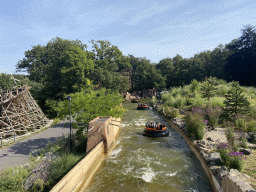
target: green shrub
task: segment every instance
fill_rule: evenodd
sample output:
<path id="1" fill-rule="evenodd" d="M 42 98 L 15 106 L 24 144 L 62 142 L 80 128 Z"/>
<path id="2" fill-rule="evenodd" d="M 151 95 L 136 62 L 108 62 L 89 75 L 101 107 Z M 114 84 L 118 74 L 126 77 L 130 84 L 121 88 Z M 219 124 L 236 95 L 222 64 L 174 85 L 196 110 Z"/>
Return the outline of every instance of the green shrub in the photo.
<path id="1" fill-rule="evenodd" d="M 44 187 L 44 181 L 42 179 L 38 179 L 33 183 L 32 188 L 32 190 L 38 192 L 39 192 L 43 191 Z"/>
<path id="2" fill-rule="evenodd" d="M 225 106 L 224 103 L 225 98 L 221 97 L 212 97 L 210 101 L 210 102 L 212 106 L 213 107 L 218 106 L 222 108 Z"/>
<path id="3" fill-rule="evenodd" d="M 250 104 L 246 97 L 242 94 L 243 92 L 238 82 L 234 82 L 231 89 L 225 97 L 225 102 L 224 100 L 225 107 L 223 112 L 228 118 L 232 118 L 233 115 L 238 114 L 246 114 L 250 108 Z"/>
<path id="4" fill-rule="evenodd" d="M 195 93 L 200 90 L 200 86 L 199 82 L 195 79 L 194 78 L 191 82 L 191 84 L 190 89 L 192 93 Z"/>
<path id="5" fill-rule="evenodd" d="M 256 131 L 256 121 L 254 119 L 250 120 L 247 124 L 247 132 L 252 132 Z"/>
<path id="6" fill-rule="evenodd" d="M 196 94 L 194 99 L 192 101 L 192 107 L 197 107 L 201 106 L 205 104 L 205 99 L 201 97 L 201 95 L 200 94 Z"/>
<path id="7" fill-rule="evenodd" d="M 248 142 L 246 137 L 244 133 L 240 136 L 239 141 L 241 142 L 240 145 L 240 146 L 244 148 L 248 148 Z"/>
<path id="8" fill-rule="evenodd" d="M 203 117 L 204 117 L 203 112 L 201 109 L 196 108 L 192 108 L 192 112 L 189 112 L 186 116 L 185 118 L 187 130 L 189 134 L 194 134 L 195 138 L 198 140 L 199 140 L 203 139 L 204 135 L 204 130 L 206 123 Z"/>
<path id="9" fill-rule="evenodd" d="M 175 118 L 179 116 L 179 109 L 173 108 L 168 108 L 170 109 L 166 110 L 166 113 L 169 118 Z"/>
<path id="10" fill-rule="evenodd" d="M 151 100 L 151 104 L 153 105 L 157 103 L 157 100 L 155 96 L 153 96 Z"/>
<path id="11" fill-rule="evenodd" d="M 250 109 L 250 113 L 249 113 L 251 117 L 254 117 L 252 118 L 256 119 L 256 107 L 251 107 Z"/>
<path id="12" fill-rule="evenodd" d="M 247 129 L 247 122 L 246 124 L 247 121 L 244 117 L 240 115 L 236 115 L 235 118 L 235 127 L 238 129 L 246 131 Z"/>
<path id="13" fill-rule="evenodd" d="M 50 165 L 50 169 L 51 171 L 50 176 L 50 180 L 52 180 L 52 181 L 61 179 L 67 172 L 73 168 L 76 164 L 83 156 L 84 155 L 78 155 L 70 153 L 63 153 L 63 154 L 52 161 Z"/>
<path id="14" fill-rule="evenodd" d="M 227 94 L 230 88 L 231 87 L 229 87 L 226 85 L 218 85 L 217 88 L 217 92 L 219 95 L 223 95 Z"/>
<path id="15" fill-rule="evenodd" d="M 23 184 L 28 176 L 29 174 L 30 169 L 21 167 L 10 167 L 6 169 L 0 177 L 0 191 L 3 192 L 8 191 L 12 191 L 19 192 L 24 191 L 23 188 Z"/>
<path id="16" fill-rule="evenodd" d="M 223 124 L 225 128 L 230 128 L 234 127 L 234 123 L 230 121 L 223 121 Z"/>
<path id="17" fill-rule="evenodd" d="M 182 88 L 180 87 L 174 87 L 176 88 L 172 88 L 170 92 L 171 95 L 175 97 L 178 95 L 182 95 Z"/>
<path id="18" fill-rule="evenodd" d="M 241 152 L 238 152 L 232 151 L 228 153 L 229 158 L 228 159 L 228 167 L 230 168 L 237 169 L 239 171 L 243 171 L 244 167 L 244 159 L 247 159 L 243 156 L 245 155 Z"/>
<path id="19" fill-rule="evenodd" d="M 209 107 L 206 110 L 206 115 L 208 120 L 208 124 L 212 127 L 215 128 L 217 126 L 219 118 L 221 114 L 222 110 L 221 108 L 217 106 L 213 108 L 211 106 L 207 106 Z"/>
<path id="20" fill-rule="evenodd" d="M 234 136 L 234 128 L 230 127 L 231 128 L 227 128 L 226 132 L 225 132 L 227 140 L 229 140 L 233 138 Z"/>

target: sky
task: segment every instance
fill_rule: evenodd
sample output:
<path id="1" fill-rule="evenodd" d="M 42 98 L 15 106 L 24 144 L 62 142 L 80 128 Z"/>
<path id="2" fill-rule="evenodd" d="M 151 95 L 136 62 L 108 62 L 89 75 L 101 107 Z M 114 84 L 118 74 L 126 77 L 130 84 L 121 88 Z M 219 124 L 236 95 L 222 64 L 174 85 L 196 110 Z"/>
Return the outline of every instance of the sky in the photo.
<path id="1" fill-rule="evenodd" d="M 92 50 L 92 44 L 88 42 L 92 40 L 107 40 L 120 49 L 124 55 L 128 56 L 128 54 L 138 57 L 145 57 L 153 63 L 157 63 L 164 58 L 172 58 L 178 54 L 185 58 L 191 57 L 195 54 L 207 50 L 212 50 L 220 44 L 224 45 L 241 36 L 241 29 L 248 24 L 255 26 L 256 20 L 256 5 L 255 0 L 11 0 L 1 2 L 0 11 L 0 72 L 16 74 L 16 69 L 15 65 L 24 58 L 25 51 L 32 49 L 32 46 L 40 45 L 45 46 L 49 40 L 58 37 L 71 40 L 80 40 L 88 46 L 88 51 Z"/>

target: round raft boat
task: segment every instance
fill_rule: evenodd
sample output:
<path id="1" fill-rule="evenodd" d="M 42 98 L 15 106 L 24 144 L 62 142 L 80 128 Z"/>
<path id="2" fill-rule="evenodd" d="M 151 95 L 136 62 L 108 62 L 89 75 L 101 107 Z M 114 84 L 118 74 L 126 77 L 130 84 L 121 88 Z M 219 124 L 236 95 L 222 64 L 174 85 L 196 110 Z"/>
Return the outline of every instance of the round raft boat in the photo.
<path id="1" fill-rule="evenodd" d="M 144 136 L 153 137 L 164 137 L 169 136 L 169 132 L 166 128 L 166 125 L 160 123 L 154 122 L 147 122 L 146 125 L 146 127 L 144 131 L 143 130 L 143 134 Z"/>
<path id="2" fill-rule="evenodd" d="M 142 103 L 144 104 L 138 104 L 138 105 L 137 109 L 140 110 L 142 110 L 149 109 L 149 105 L 146 103 Z"/>

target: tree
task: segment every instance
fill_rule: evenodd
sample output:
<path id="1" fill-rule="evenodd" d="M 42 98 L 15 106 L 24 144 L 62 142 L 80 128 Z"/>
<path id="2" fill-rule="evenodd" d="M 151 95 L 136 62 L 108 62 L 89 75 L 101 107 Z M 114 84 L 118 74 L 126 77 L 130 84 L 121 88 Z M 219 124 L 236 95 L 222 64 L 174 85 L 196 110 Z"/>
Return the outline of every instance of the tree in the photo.
<path id="1" fill-rule="evenodd" d="M 241 85 L 247 85 L 247 86 L 256 84 L 256 31 L 253 26 L 249 25 L 246 25 L 244 29 L 242 29 L 242 35 L 238 40 L 234 40 L 232 44 L 228 45 L 227 44 L 227 48 L 231 50 L 233 53 L 227 58 L 227 62 L 225 66 L 225 70 L 228 76 L 228 80 L 232 80 L 239 81 Z"/>
<path id="2" fill-rule="evenodd" d="M 250 104 L 246 97 L 243 95 L 242 94 L 243 92 L 241 88 L 240 87 L 238 82 L 234 82 L 231 89 L 225 97 L 224 103 L 225 105 L 224 111 L 225 116 L 229 117 L 236 114 L 244 114 L 248 112 Z"/>
<path id="3" fill-rule="evenodd" d="M 95 64 L 97 68 L 107 69 L 109 71 L 119 71 L 123 69 L 131 68 L 131 65 L 129 61 L 129 58 L 122 55 L 122 53 L 118 48 L 117 46 L 111 45 L 110 41 L 105 40 L 105 41 L 100 40 L 98 41 L 91 40 L 90 43 L 94 44 L 93 45 L 93 49 L 92 51 L 95 55 Z"/>
<path id="4" fill-rule="evenodd" d="M 87 54 L 84 50 L 87 46 L 78 40 L 74 41 L 66 40 L 56 37 L 48 42 L 46 46 L 33 46 L 32 50 L 26 51 L 24 60 L 20 60 L 16 66 L 17 71 L 26 71 L 29 75 L 29 79 L 44 84 L 44 95 L 41 97 L 52 99 L 62 99 L 64 95 L 73 92 L 80 91 L 87 86 L 87 81 L 86 76 L 88 76 L 89 71 L 93 69 L 93 61 L 88 59 L 87 58 Z"/>
<path id="5" fill-rule="evenodd" d="M 15 83 L 13 79 L 11 79 L 11 75 L 6 74 L 2 73 L 0 75 L 0 89 L 5 90 L 10 89 L 15 86 Z"/>
<path id="6" fill-rule="evenodd" d="M 123 99 L 121 95 L 118 94 L 118 92 L 112 92 L 103 88 L 99 90 L 95 91 L 86 92 L 84 91 L 78 92 L 71 94 L 70 95 L 72 99 L 71 105 L 72 109 L 72 116 L 76 116 L 76 122 L 80 124 L 86 125 L 91 120 L 99 116 L 106 116 L 121 117 L 124 111 L 120 105 Z M 58 111 L 59 115 L 58 117 L 62 119 L 63 118 L 65 117 L 69 114 L 68 101 L 66 100 L 62 101 L 60 101 L 55 108 L 56 111 Z M 84 126 L 80 128 L 79 132 L 85 128 L 85 126 Z M 78 125 L 74 123 L 75 127 L 76 126 Z"/>
<path id="7" fill-rule="evenodd" d="M 171 58 L 165 58 L 167 59 L 163 59 L 157 64 L 156 65 L 156 69 L 160 70 L 161 74 L 166 80 L 166 85 L 167 87 L 171 87 L 173 84 L 173 80 L 174 66 Z"/>
<path id="8" fill-rule="evenodd" d="M 203 92 L 203 97 L 208 98 L 208 101 L 210 101 L 210 99 L 214 94 L 214 90 L 216 89 L 215 86 L 215 82 L 214 82 L 215 80 L 211 77 L 208 78 L 207 77 L 202 85 L 201 89 Z"/>

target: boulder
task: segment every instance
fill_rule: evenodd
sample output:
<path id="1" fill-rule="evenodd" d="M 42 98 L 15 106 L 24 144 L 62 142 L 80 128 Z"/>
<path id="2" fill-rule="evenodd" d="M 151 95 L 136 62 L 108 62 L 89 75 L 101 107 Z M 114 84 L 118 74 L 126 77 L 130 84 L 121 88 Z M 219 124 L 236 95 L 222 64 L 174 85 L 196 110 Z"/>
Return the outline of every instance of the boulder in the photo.
<path id="1" fill-rule="evenodd" d="M 251 151 L 253 150 L 242 148 L 238 151 L 241 152 L 242 152 L 244 153 L 242 154 L 249 155 L 253 152 Z"/>
<path id="2" fill-rule="evenodd" d="M 220 164 L 222 162 L 221 158 L 220 153 L 216 152 L 212 153 L 210 153 L 206 159 L 208 163 L 213 162 L 216 164 Z"/>
<path id="3" fill-rule="evenodd" d="M 227 167 L 223 166 L 221 167 L 220 167 L 217 173 L 216 178 L 217 180 L 220 184 L 221 186 L 224 177 L 228 174 L 228 170 Z"/>
<path id="4" fill-rule="evenodd" d="M 211 172 L 214 176 L 216 176 L 220 167 L 219 166 L 211 165 L 210 164 L 209 168 Z"/>
<path id="5" fill-rule="evenodd" d="M 256 132 L 250 132 L 249 134 L 250 138 L 250 142 L 255 143 L 256 145 Z"/>
<path id="6" fill-rule="evenodd" d="M 245 181 L 244 177 L 239 171 L 235 169 L 231 169 L 230 172 L 223 177 L 222 184 L 223 191 L 243 192 L 256 192 L 256 190 L 255 190 Z"/>

